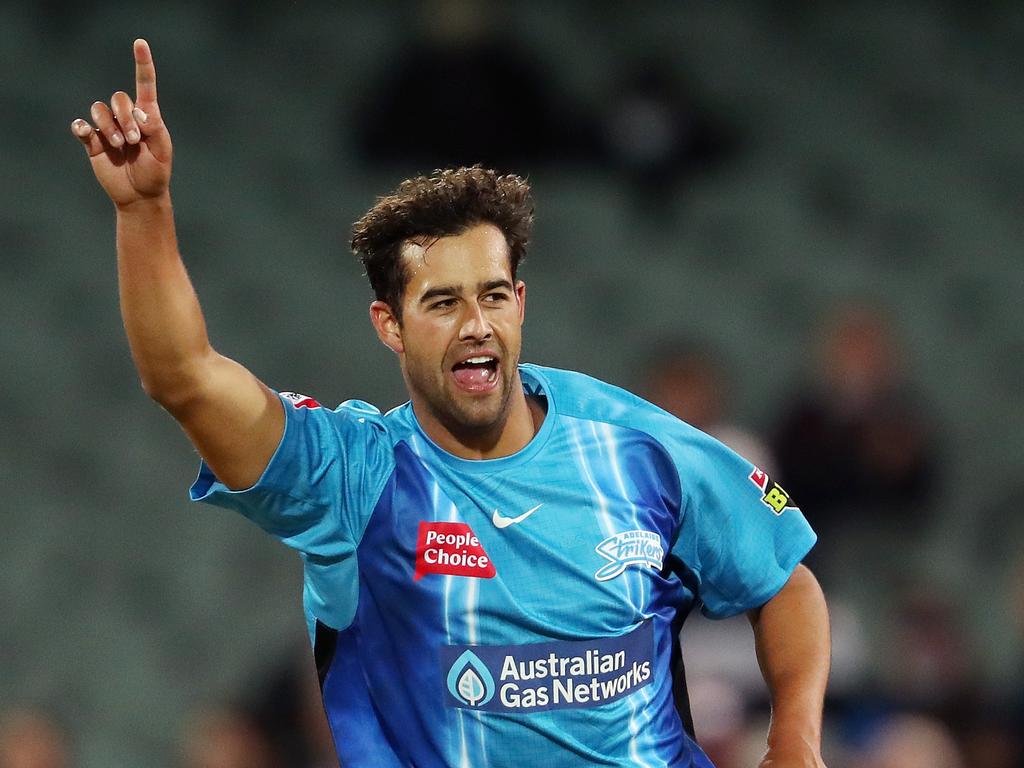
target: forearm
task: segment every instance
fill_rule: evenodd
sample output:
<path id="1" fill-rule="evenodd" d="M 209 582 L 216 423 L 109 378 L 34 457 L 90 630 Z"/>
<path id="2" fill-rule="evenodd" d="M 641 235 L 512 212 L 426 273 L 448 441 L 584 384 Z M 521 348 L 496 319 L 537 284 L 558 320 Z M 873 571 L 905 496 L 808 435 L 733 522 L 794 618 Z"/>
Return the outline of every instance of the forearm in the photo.
<path id="1" fill-rule="evenodd" d="M 155 399 L 168 405 L 185 396 L 194 384 L 200 362 L 212 354 L 199 302 L 178 251 L 170 197 L 166 195 L 117 208 L 117 253 L 121 312 L 133 358 L 145 390 Z"/>
<path id="2" fill-rule="evenodd" d="M 136 100 L 123 91 L 114 92 L 109 103 L 94 102 L 90 109 L 91 123 L 78 117 L 70 127 L 87 154 L 96 179 L 117 208 L 117 248 L 121 311 L 131 351 L 145 391 L 177 419 L 195 446 L 222 482 L 233 488 L 246 488 L 258 479 L 280 441 L 284 426 L 284 411 L 280 399 L 243 366 L 214 352 L 210 345 L 200 306 L 178 251 L 169 189 L 173 152 L 171 140 L 158 105 L 155 66 L 148 43 L 140 38 L 133 43 L 136 72 Z"/>
<path id="3" fill-rule="evenodd" d="M 758 659 L 772 699 L 772 718 L 768 739 L 769 749 L 784 749 L 787 753 L 807 749 L 817 753 L 820 749 L 823 704 L 830 663 L 830 635 L 827 608 L 821 589 L 811 572 L 799 565 L 785 587 L 770 601 L 750 616 L 754 632 Z"/>

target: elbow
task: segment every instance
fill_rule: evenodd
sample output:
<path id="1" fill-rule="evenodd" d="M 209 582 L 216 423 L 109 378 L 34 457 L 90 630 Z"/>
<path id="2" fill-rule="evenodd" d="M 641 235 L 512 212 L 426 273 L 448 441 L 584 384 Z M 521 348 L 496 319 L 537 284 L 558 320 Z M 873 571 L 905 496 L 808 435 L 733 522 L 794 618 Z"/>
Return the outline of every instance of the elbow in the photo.
<path id="1" fill-rule="evenodd" d="M 190 388 L 179 383 L 171 383 L 163 379 L 148 377 L 141 377 L 140 382 L 143 390 L 148 397 L 173 415 L 186 407 L 187 403 L 194 399 L 194 391 Z"/>
<path id="2" fill-rule="evenodd" d="M 212 369 L 216 360 L 216 353 L 208 346 L 205 351 L 185 356 L 176 356 L 172 359 L 135 359 L 141 387 L 147 396 L 173 415 L 187 407 L 201 396 L 210 379 Z"/>
<path id="3" fill-rule="evenodd" d="M 143 390 L 148 397 L 170 413 L 176 416 L 185 410 L 201 396 L 202 388 L 202 377 L 192 370 L 163 371 L 158 374 L 140 370 L 140 383 Z"/>
<path id="4" fill-rule="evenodd" d="M 144 393 L 152 400 L 161 406 L 166 408 L 169 403 L 175 399 L 171 388 L 163 381 L 158 377 L 140 375 L 140 381 L 141 387 Z"/>

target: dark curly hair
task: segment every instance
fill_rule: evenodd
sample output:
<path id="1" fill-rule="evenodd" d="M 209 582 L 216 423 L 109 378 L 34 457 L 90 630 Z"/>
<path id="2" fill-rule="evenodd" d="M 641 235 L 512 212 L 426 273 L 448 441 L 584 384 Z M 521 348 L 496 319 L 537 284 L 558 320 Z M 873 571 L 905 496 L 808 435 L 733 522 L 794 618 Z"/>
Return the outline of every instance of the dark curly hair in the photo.
<path id="1" fill-rule="evenodd" d="M 514 279 L 532 231 L 534 206 L 528 182 L 516 175 L 499 175 L 493 170 L 474 166 L 435 171 L 431 176 L 418 176 L 402 182 L 394 193 L 380 198 L 372 208 L 353 225 L 351 247 L 363 264 L 376 298 L 387 303 L 400 319 L 402 298 L 407 280 L 402 251 L 403 243 L 416 236 L 439 237 L 457 235 L 479 223 L 492 223 L 502 231 L 509 247 L 510 269 Z"/>

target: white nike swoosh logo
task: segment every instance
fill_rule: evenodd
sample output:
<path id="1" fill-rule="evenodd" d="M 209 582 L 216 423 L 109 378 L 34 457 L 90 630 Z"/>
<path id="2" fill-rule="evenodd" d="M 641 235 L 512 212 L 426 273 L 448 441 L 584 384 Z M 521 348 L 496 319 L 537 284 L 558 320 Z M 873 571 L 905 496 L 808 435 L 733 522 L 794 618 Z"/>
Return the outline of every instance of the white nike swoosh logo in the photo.
<path id="1" fill-rule="evenodd" d="M 518 516 L 511 518 L 503 516 L 495 509 L 492 514 L 492 522 L 499 530 L 521 522 L 527 518 L 544 505 L 541 503 Z"/>

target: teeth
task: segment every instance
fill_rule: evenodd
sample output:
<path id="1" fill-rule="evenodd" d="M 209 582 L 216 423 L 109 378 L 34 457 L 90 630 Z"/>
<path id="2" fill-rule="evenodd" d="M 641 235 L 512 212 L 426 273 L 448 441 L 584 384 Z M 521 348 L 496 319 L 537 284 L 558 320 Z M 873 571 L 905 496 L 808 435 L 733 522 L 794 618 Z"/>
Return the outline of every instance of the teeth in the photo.
<path id="1" fill-rule="evenodd" d="M 490 362 L 494 360 L 494 357 L 485 356 L 480 357 L 476 357 L 470 358 L 464 361 L 465 363 L 474 364 L 482 364 Z"/>

